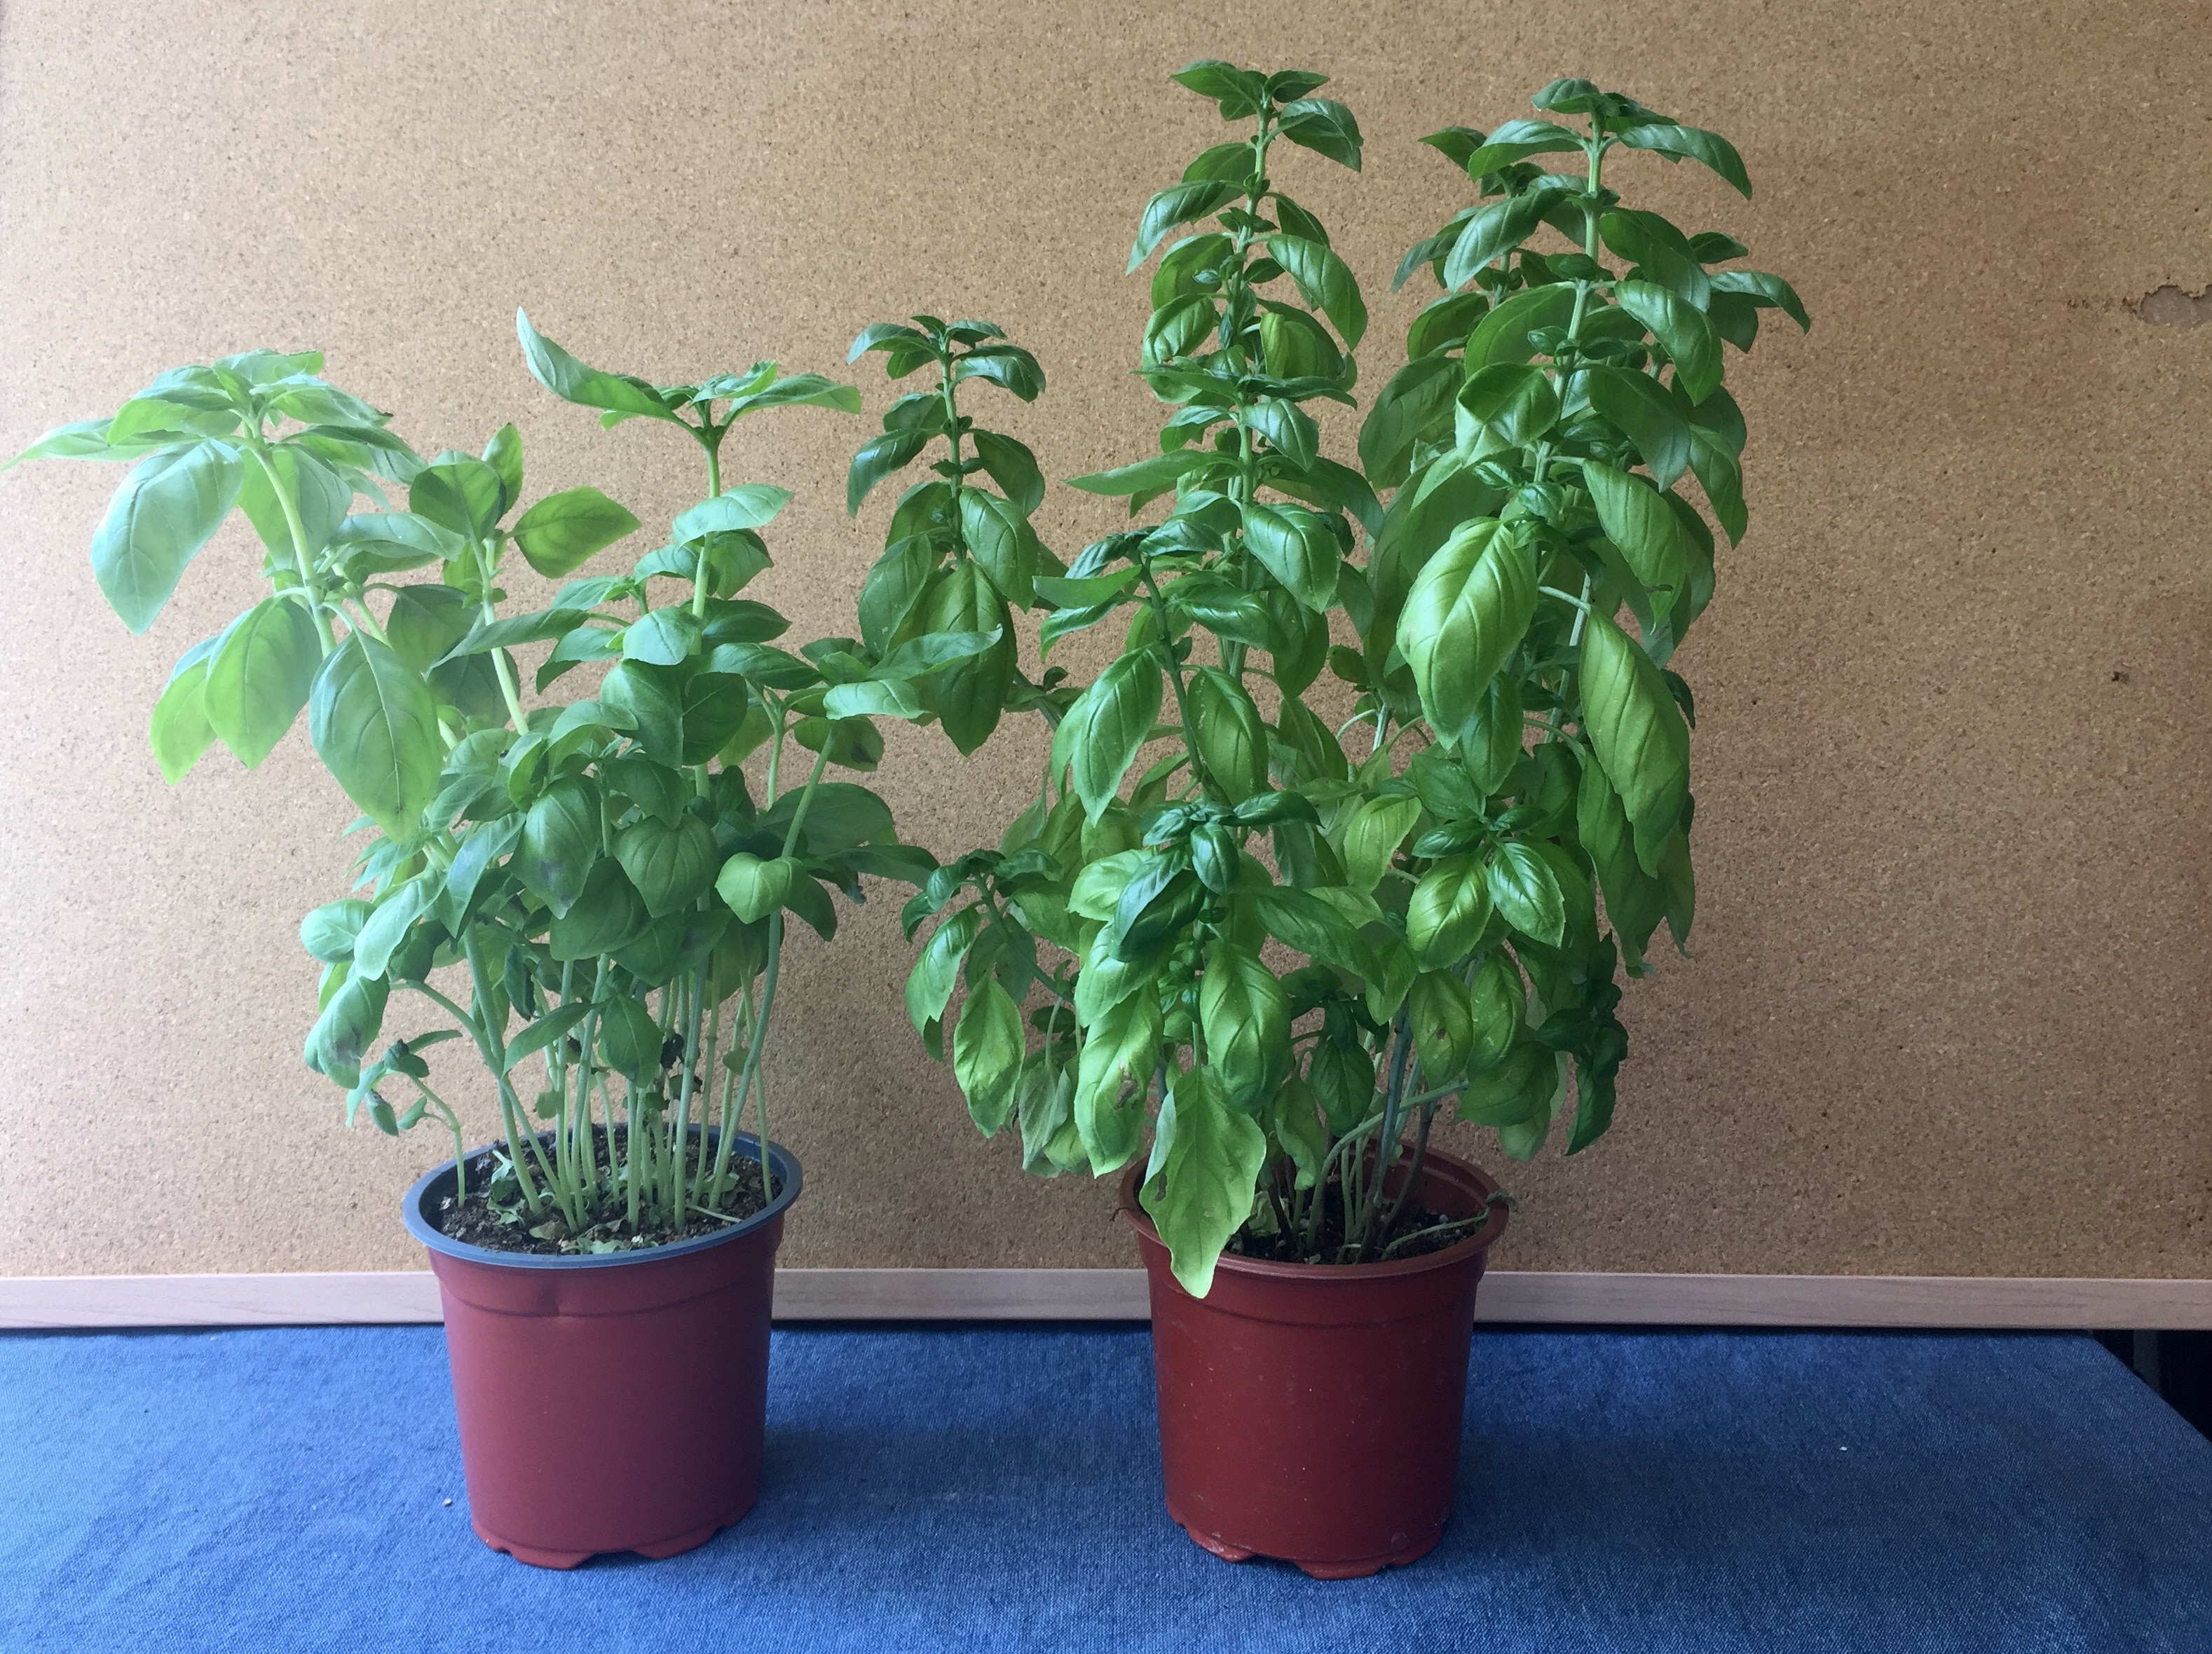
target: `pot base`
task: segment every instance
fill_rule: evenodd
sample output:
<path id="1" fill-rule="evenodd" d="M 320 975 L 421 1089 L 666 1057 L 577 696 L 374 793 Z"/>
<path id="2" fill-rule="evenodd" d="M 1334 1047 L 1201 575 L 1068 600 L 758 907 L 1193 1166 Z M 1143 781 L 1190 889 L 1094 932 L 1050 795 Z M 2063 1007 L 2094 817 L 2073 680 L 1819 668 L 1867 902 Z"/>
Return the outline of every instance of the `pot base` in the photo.
<path id="1" fill-rule="evenodd" d="M 1422 1541 L 1397 1550 L 1371 1557 L 1322 1561 L 1283 1558 L 1272 1559 L 1289 1561 L 1309 1577 L 1324 1581 L 1369 1578 L 1389 1567 L 1406 1566 L 1429 1554 L 1441 1540 L 1441 1529 Z M 1184 1523 L 1184 1531 L 1195 1544 L 1213 1555 L 1236 1564 L 1262 1555 Z"/>
<path id="2" fill-rule="evenodd" d="M 516 1560 L 532 1566 L 557 1571 L 570 1571 L 602 1552 L 549 1549 L 502 1538 L 472 1519 L 471 1529 L 489 1548 L 512 1556 Z M 733 1525 L 750 1511 L 750 1500 L 742 1508 L 725 1518 L 659 1542 L 633 1546 L 635 1554 L 650 1560 L 663 1560 L 700 1548 L 725 1529 Z"/>

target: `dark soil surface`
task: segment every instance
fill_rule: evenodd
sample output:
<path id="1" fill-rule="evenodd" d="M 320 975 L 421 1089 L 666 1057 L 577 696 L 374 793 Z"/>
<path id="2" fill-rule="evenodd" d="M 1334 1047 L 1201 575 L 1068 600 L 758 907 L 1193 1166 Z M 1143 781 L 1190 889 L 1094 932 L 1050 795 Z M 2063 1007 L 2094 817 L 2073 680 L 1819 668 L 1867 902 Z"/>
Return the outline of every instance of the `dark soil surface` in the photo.
<path id="1" fill-rule="evenodd" d="M 763 1211 L 766 1206 L 759 1163 L 733 1148 L 718 1217 L 695 1208 L 680 1228 L 647 1223 L 636 1233 L 629 1230 L 626 1197 L 610 1191 L 580 1230 L 571 1231 L 563 1219 L 549 1210 L 535 1226 L 516 1199 L 495 1203 L 486 1197 L 505 1158 L 504 1150 L 489 1150 L 471 1158 L 466 1166 L 467 1200 L 457 1204 L 447 1195 L 433 1219 L 442 1234 L 463 1243 L 498 1251 L 547 1256 L 573 1256 L 641 1250 L 712 1234 Z M 603 1127 L 597 1131 L 599 1164 L 604 1170 L 608 1159 L 608 1134 Z M 618 1127 L 614 1134 L 616 1152 L 619 1154 L 626 1132 Z"/>
<path id="2" fill-rule="evenodd" d="M 1487 1219 L 1487 1212 L 1465 1220 L 1455 1220 L 1438 1212 L 1410 1209 L 1401 1213 L 1391 1233 L 1356 1259 L 1340 1256 L 1345 1242 L 1345 1219 L 1341 1185 L 1333 1182 L 1323 1189 L 1323 1215 L 1319 1249 L 1309 1248 L 1303 1227 L 1296 1234 L 1255 1235 L 1244 1229 L 1231 1238 L 1225 1250 L 1233 1255 L 1266 1261 L 1315 1265 L 1403 1261 L 1447 1250 L 1477 1231 Z M 1268 1209 L 1263 1197 L 1257 1210 Z"/>

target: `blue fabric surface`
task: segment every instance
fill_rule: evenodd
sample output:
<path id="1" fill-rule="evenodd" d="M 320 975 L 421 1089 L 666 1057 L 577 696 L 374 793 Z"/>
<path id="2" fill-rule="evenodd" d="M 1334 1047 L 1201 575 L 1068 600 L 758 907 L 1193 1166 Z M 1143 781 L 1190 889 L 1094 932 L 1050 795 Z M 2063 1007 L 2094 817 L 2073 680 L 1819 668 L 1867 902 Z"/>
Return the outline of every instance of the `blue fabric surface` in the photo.
<path id="1" fill-rule="evenodd" d="M 1278 1564 L 1229 1565 L 1200 1552 L 1165 1517 L 1145 1329 L 796 1330 L 776 1335 L 764 1493 L 750 1517 L 702 1549 L 665 1562 L 605 1558 L 570 1574 L 535 1571 L 485 1549 L 469 1530 L 440 1330 L 392 1328 L 0 1336 L 0 1650 L 574 1651 L 1076 1650 L 1585 1651 L 2212 1651 L 2212 1448 L 2087 1337 L 1478 1331 L 1458 1515 L 1431 1558 L 1373 1579 L 1323 1584 Z"/>

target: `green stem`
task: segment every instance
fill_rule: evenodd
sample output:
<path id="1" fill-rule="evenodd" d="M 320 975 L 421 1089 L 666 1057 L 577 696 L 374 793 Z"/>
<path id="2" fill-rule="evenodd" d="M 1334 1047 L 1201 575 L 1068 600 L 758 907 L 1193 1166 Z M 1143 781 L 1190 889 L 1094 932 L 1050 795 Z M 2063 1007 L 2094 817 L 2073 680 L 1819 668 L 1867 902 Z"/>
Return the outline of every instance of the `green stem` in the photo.
<path id="1" fill-rule="evenodd" d="M 527 718 L 519 697 L 519 688 L 503 650 L 491 650 L 495 674 L 518 734 L 528 729 Z M 481 617 L 486 625 L 495 623 L 497 616 L 491 598 L 492 581 L 496 573 L 495 563 L 487 557 L 485 548 L 477 541 L 471 539 L 471 550 L 479 582 Z"/>
<path id="2" fill-rule="evenodd" d="M 1219 800 L 1222 795 L 1206 767 L 1196 744 L 1194 725 L 1190 710 L 1180 662 L 1176 659 L 1165 602 L 1147 562 L 1140 558 L 1138 564 L 1160 634 L 1160 647 L 1168 669 L 1181 723 L 1182 740 L 1193 773 L 1208 797 Z"/>
<path id="3" fill-rule="evenodd" d="M 267 454 L 268 445 L 257 430 L 248 434 L 247 449 L 261 469 L 283 511 L 292 542 L 297 573 L 310 599 L 320 637 L 323 655 L 327 657 L 336 648 L 335 632 L 313 574 L 303 520 L 295 496 L 283 486 Z"/>
<path id="4" fill-rule="evenodd" d="M 686 1201 L 686 1169 L 690 1150 L 690 1107 L 695 1087 L 708 981 L 707 967 L 703 964 L 695 971 L 687 998 L 683 1065 L 667 1177 L 665 1196 L 672 1223 L 680 1225 Z"/>
<path id="5" fill-rule="evenodd" d="M 737 1104 L 740 1118 L 747 1093 L 756 1096 L 760 1123 L 759 1157 L 764 1197 L 772 1201 L 775 1190 L 769 1145 L 767 1104 L 761 1071 L 780 974 L 781 952 L 784 933 L 783 910 L 779 908 L 769 919 L 767 956 L 759 1012 L 752 1025 L 750 1047 L 739 1086 Z M 818 753 L 787 833 L 782 854 L 788 858 L 796 852 L 807 812 L 827 763 L 827 740 Z"/>
<path id="6" fill-rule="evenodd" d="M 531 1178 L 528 1157 L 534 1156 L 549 1187 L 556 1183 L 536 1135 L 521 1128 L 519 1104 L 507 1074 L 503 1030 L 493 1027 L 489 1012 L 495 998 L 482 957 L 474 927 L 468 927 L 464 937 L 465 952 L 471 970 L 476 1003 L 483 1008 L 473 1023 L 479 1047 L 495 1079 L 513 1163 L 531 1216 L 537 1216 L 545 1201 Z M 523 1143 L 528 1144 L 528 1156 L 524 1152 Z"/>

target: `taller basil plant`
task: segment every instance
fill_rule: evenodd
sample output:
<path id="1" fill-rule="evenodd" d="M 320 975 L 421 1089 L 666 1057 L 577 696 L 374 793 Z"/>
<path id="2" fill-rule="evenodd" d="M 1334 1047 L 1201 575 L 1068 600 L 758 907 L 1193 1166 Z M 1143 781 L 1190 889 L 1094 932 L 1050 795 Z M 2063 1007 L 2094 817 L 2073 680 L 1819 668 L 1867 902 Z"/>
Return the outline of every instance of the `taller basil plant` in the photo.
<path id="1" fill-rule="evenodd" d="M 1203 1295 L 1224 1248 L 1297 1262 L 1372 1262 L 1454 1237 L 1408 1200 L 1440 1113 L 1493 1127 L 1509 1156 L 1533 1158 L 1571 1099 L 1571 1154 L 1608 1128 L 1627 1040 L 1615 1008 L 1662 921 L 1684 943 L 1693 917 L 1689 688 L 1669 662 L 1714 592 L 1714 533 L 1679 483 L 1692 476 L 1732 544 L 1744 532 L 1741 415 L 1723 386 L 1723 342 L 1749 349 L 1761 307 L 1806 317 L 1780 277 L 1730 269 L 1741 244 L 1623 206 L 1604 169 L 1624 149 L 1699 161 L 1747 195 L 1742 162 L 1725 140 L 1573 79 L 1537 94 L 1540 119 L 1429 138 L 1471 180 L 1476 198 L 1407 256 L 1400 282 L 1427 267 L 1443 290 L 1408 330 L 1407 362 L 1376 397 L 1359 432 L 1359 470 L 1327 458 L 1311 404 L 1350 403 L 1367 318 L 1358 284 L 1318 220 L 1277 187 L 1279 139 L 1357 167 L 1359 129 L 1314 74 L 1255 72 L 1208 60 L 1176 76 L 1246 133 L 1204 152 L 1143 210 L 1131 270 L 1185 225 L 1155 270 L 1139 372 L 1169 410 L 1157 455 L 1073 483 L 1168 515 L 1090 544 L 1064 577 L 1037 578 L 1044 648 L 1073 631 L 1126 617 L 1121 654 L 1089 687 L 1038 697 L 1056 730 L 1042 789 L 1000 844 L 940 868 L 907 909 L 909 932 L 938 917 L 908 984 L 908 1011 L 933 1050 L 949 1025 L 954 1072 L 987 1134 L 1017 1119 L 1030 1170 L 1115 1172 L 1149 1148 L 1139 1192 L 1188 1291 Z M 1305 962 L 1284 973 L 1267 962 L 1271 942 Z M 1579 159 L 1571 174 L 1534 164 L 1554 152 Z M 1564 246 L 1528 245 L 1548 225 Z"/>
<path id="2" fill-rule="evenodd" d="M 53 431 L 21 456 L 136 460 L 92 544 L 99 583 L 132 630 L 144 631 L 234 505 L 259 533 L 270 596 L 182 657 L 152 716 L 151 741 L 173 783 L 217 740 L 253 767 L 307 708 L 316 752 L 375 830 L 357 861 L 359 893 L 309 914 L 301 939 L 325 968 L 305 1058 L 390 1134 L 434 1114 L 463 1152 L 462 1126 L 422 1053 L 441 1041 L 466 1037 L 495 1082 L 505 1141 L 489 1180 L 461 1183 L 526 1249 L 601 1251 L 653 1244 L 772 1195 L 763 1058 L 775 999 L 785 910 L 833 934 L 832 887 L 856 897 L 864 874 L 921 879 L 934 860 L 897 840 L 889 810 L 865 787 L 823 779 L 828 763 L 866 764 L 872 726 L 824 711 L 841 639 L 788 654 L 770 645 L 788 623 L 740 592 L 770 563 L 761 533 L 790 496 L 767 484 L 721 485 L 720 449 L 737 418 L 779 405 L 858 410 L 852 387 L 766 364 L 693 385 L 665 386 L 588 368 L 518 319 L 531 371 L 572 403 L 684 427 L 703 453 L 708 497 L 676 518 L 671 541 L 618 574 L 568 579 L 639 521 L 591 486 L 546 496 L 524 510 L 521 442 L 510 424 L 482 453 L 421 459 L 372 407 L 323 380 L 319 355 L 255 352 L 164 374 L 112 417 Z M 503 575 L 516 556 L 540 575 L 567 581 L 546 609 L 502 617 Z M 399 989 L 442 1014 L 375 1053 Z M 608 665 L 594 698 L 529 703 L 586 661 Z M 757 1175 L 733 1161 L 737 1128 L 750 1105 L 763 1146 Z M 526 693 L 514 648 L 550 643 Z M 764 750 L 765 795 L 757 799 L 738 764 Z"/>

